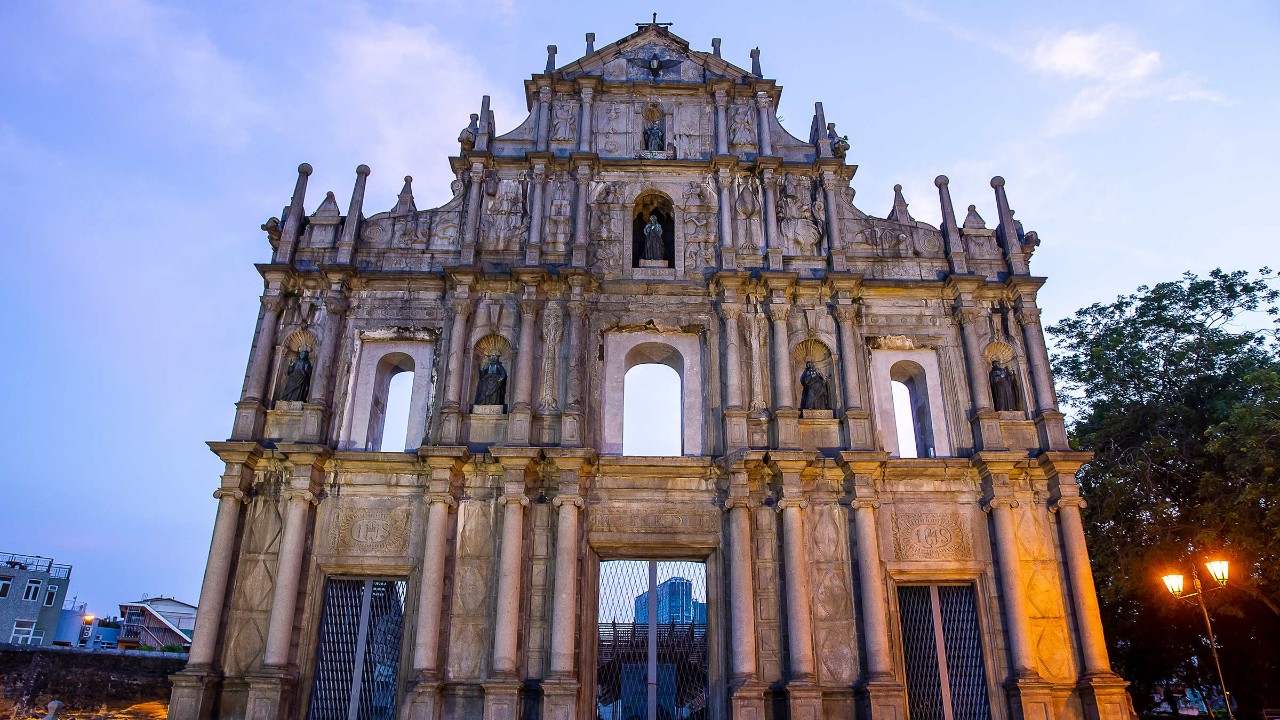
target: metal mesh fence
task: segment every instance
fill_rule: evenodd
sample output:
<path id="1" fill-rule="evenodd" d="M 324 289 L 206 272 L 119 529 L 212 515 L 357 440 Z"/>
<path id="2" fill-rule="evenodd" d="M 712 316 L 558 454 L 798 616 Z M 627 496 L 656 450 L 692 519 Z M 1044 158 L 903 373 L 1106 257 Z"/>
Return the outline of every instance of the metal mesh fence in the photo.
<path id="1" fill-rule="evenodd" d="M 316 667 L 308 716 L 309 720 L 394 720 L 406 586 L 403 580 L 330 579 L 326 582 L 324 604 L 320 622 Z"/>
<path id="2" fill-rule="evenodd" d="M 597 661 L 597 715 L 600 720 L 699 720 L 706 717 L 708 656 L 705 564 L 696 562 L 610 561 L 601 563 L 600 572 Z"/>
<path id="3" fill-rule="evenodd" d="M 975 599 L 973 586 L 938 586 L 938 597 L 948 673 L 953 720 L 990 720 L 990 715 Z"/>
<path id="4" fill-rule="evenodd" d="M 898 591 L 910 718 L 914 720 L 944 720 L 943 701 L 930 588 L 926 586 L 899 586 Z"/>
<path id="5" fill-rule="evenodd" d="M 991 715 L 986 682 L 974 588 L 970 585 L 946 585 L 942 586 L 899 586 L 898 592 L 910 716 L 911 720 L 990 720 Z"/>

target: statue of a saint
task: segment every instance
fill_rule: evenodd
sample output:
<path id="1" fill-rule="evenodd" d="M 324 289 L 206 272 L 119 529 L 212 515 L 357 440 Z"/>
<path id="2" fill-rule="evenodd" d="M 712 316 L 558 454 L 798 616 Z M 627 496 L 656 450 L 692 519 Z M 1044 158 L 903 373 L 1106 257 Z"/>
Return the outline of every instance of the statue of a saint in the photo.
<path id="1" fill-rule="evenodd" d="M 802 387 L 801 410 L 831 410 L 827 384 L 825 379 L 815 367 L 813 361 L 806 361 L 806 367 L 800 378 Z"/>
<path id="2" fill-rule="evenodd" d="M 1001 361 L 993 360 L 990 375 L 990 384 L 994 409 L 1001 412 L 1017 410 L 1016 394 L 1012 375 L 1008 368 L 1003 367 Z"/>
<path id="3" fill-rule="evenodd" d="M 659 122 L 655 121 L 643 131 L 645 150 L 661 152 L 665 150 L 665 134 Z"/>
<path id="4" fill-rule="evenodd" d="M 299 402 L 306 402 L 310 384 L 313 366 L 309 359 L 309 350 L 304 348 L 298 352 L 298 357 L 290 361 L 287 367 L 285 384 L 280 397 L 280 401 Z"/>
<path id="5" fill-rule="evenodd" d="M 507 374 L 499 356 L 495 354 L 490 354 L 486 365 L 481 368 L 477 385 L 475 400 L 475 405 L 505 405 L 507 379 Z"/>
<path id="6" fill-rule="evenodd" d="M 470 115 L 470 124 L 460 132 L 458 139 L 462 152 L 468 152 L 474 149 L 478 132 L 478 123 L 479 115 L 474 113 Z"/>
<path id="7" fill-rule="evenodd" d="M 641 259 L 651 261 L 666 261 L 662 224 L 659 223 L 656 214 L 649 214 L 648 223 L 643 227 L 644 241 Z"/>

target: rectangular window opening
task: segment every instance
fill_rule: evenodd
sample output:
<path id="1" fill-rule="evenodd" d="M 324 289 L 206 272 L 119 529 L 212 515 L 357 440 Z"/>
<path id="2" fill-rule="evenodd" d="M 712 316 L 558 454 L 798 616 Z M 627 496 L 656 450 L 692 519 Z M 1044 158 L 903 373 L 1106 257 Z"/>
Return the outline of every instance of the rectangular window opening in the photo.
<path id="1" fill-rule="evenodd" d="M 347 579 L 326 580 L 313 684 L 308 715 L 309 720 L 394 720 L 407 582 L 402 579 Z"/>
<path id="2" fill-rule="evenodd" d="M 972 585 L 941 585 L 919 586 L 903 585 L 898 588 L 900 626 L 904 657 L 910 720 L 991 720 L 975 593 Z"/>
<path id="3" fill-rule="evenodd" d="M 44 607 L 52 607 L 55 603 L 59 587 L 55 585 L 49 585 L 46 591 L 44 602 Z"/>
<path id="4" fill-rule="evenodd" d="M 40 592 L 42 585 L 42 581 L 35 579 L 29 579 L 24 592 L 24 601 L 38 601 L 40 596 Z"/>
<path id="5" fill-rule="evenodd" d="M 9 642 L 16 644 L 38 644 L 33 642 L 36 633 L 35 628 L 36 622 L 19 620 L 15 622 Z M 41 641 L 43 634 L 41 633 Z"/>
<path id="6" fill-rule="evenodd" d="M 678 720 L 705 717 L 708 711 L 708 658 L 706 565 L 701 562 L 682 562 L 621 560 L 600 563 L 596 684 L 597 716 L 602 720 L 656 720 L 660 718 Z"/>

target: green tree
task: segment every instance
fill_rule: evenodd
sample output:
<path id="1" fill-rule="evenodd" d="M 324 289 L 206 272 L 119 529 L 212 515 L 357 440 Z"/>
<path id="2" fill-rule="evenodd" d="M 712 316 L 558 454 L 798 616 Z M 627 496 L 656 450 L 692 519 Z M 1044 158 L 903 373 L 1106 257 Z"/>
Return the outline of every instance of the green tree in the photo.
<path id="1" fill-rule="evenodd" d="M 1209 690 L 1218 684 L 1199 611 L 1171 598 L 1159 578 L 1172 568 L 1187 573 L 1194 564 L 1208 581 L 1203 562 L 1210 554 L 1231 560 L 1232 576 L 1227 589 L 1205 595 L 1218 639 L 1227 686 L 1245 716 L 1257 716 L 1261 707 L 1280 707 L 1280 397 L 1280 370 L 1274 325 L 1280 293 L 1273 287 L 1277 276 L 1265 267 L 1259 273 L 1214 271 L 1204 278 L 1188 273 L 1181 280 L 1143 287 L 1110 303 L 1093 304 L 1050 328 L 1055 344 L 1054 364 L 1074 443 L 1096 454 L 1079 476 L 1089 506 L 1085 520 L 1113 664 L 1129 681 L 1137 709 L 1150 710 L 1152 687 L 1171 680 Z"/>

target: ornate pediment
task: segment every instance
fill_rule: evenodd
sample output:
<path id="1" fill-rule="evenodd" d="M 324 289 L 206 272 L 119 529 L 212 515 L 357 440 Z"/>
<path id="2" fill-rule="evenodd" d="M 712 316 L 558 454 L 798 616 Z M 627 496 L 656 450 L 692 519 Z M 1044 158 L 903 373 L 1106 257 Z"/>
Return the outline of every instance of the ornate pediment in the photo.
<path id="1" fill-rule="evenodd" d="M 688 42 L 660 24 L 647 24 L 634 33 L 591 53 L 554 71 L 553 75 L 560 78 L 571 79 L 582 76 L 598 76 L 608 82 L 703 82 L 715 78 L 725 78 L 737 81 L 747 81 L 752 77 L 749 72 L 712 54 L 692 50 Z"/>

